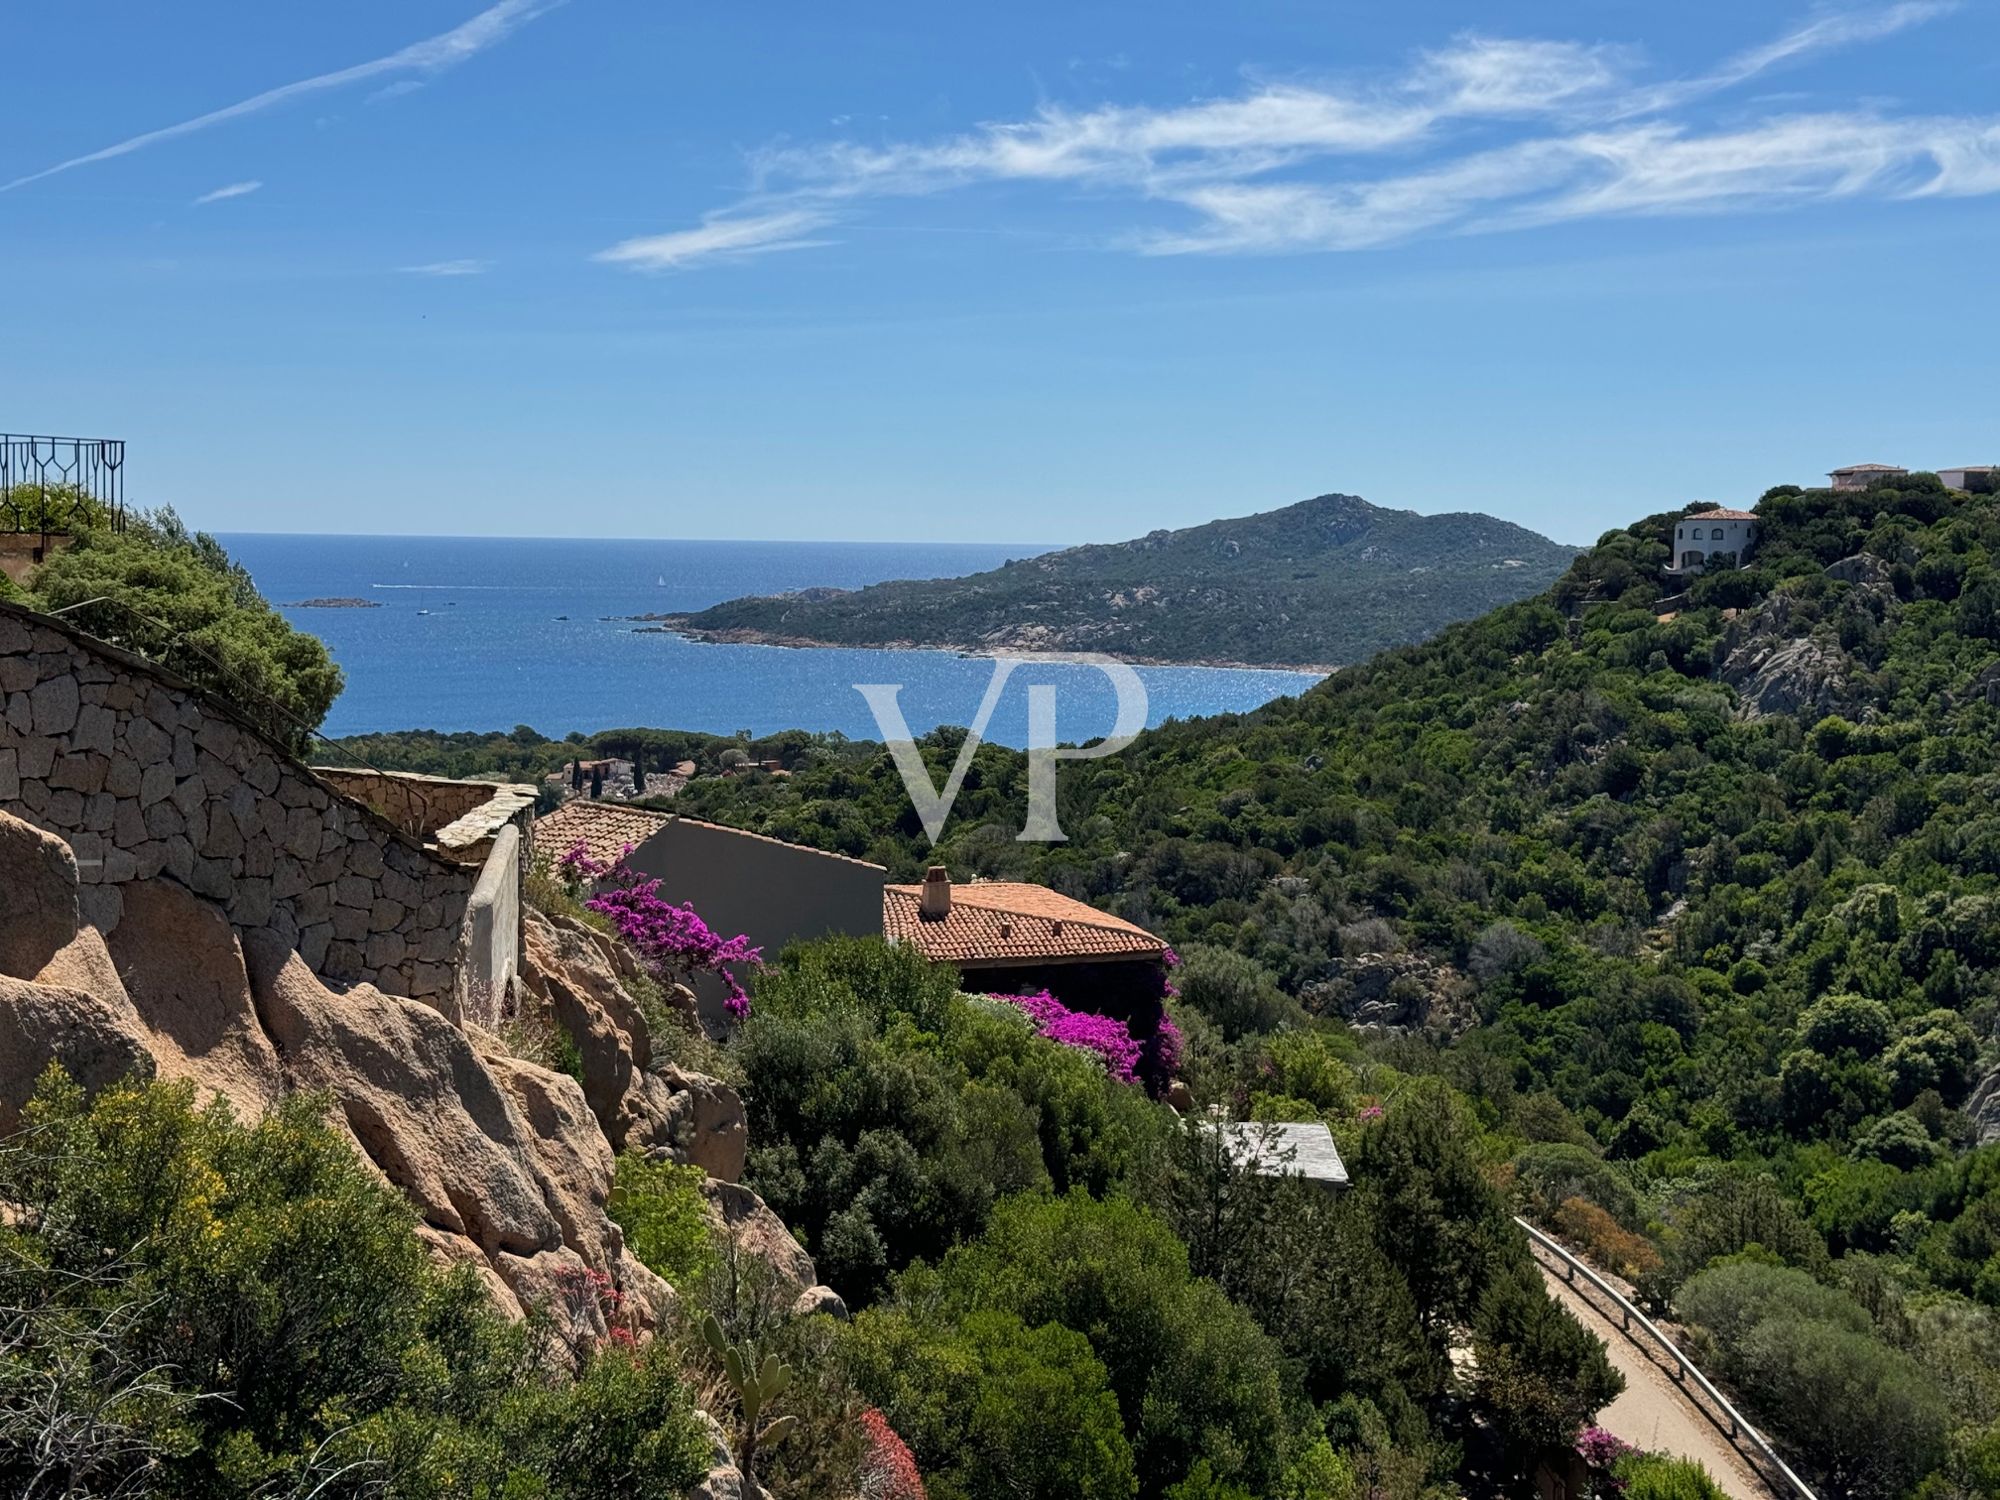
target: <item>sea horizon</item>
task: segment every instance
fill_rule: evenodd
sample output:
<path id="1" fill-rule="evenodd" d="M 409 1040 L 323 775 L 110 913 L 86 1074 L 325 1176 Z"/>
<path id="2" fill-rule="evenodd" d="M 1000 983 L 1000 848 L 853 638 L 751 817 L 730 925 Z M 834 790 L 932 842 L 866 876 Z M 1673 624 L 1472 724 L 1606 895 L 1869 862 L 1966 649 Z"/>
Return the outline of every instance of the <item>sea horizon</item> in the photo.
<path id="1" fill-rule="evenodd" d="M 940 650 L 709 644 L 642 627 L 636 616 L 697 610 L 730 598 L 810 587 L 854 588 L 894 578 L 955 578 L 1036 553 L 1005 543 L 724 541 L 564 536 L 545 538 L 231 532 L 218 536 L 284 617 L 323 640 L 346 674 L 346 686 L 322 728 L 329 737 L 413 730 L 505 732 L 523 724 L 551 737 L 639 726 L 760 735 L 793 728 L 876 740 L 884 737 L 857 685 L 895 682 L 911 733 L 971 722 L 994 670 L 993 658 Z M 1321 680 L 1310 672 L 1203 666 L 1135 666 L 1148 695 L 1147 723 L 1252 709 Z M 1017 747 L 1027 742 L 1027 685 L 1048 682 L 1058 687 L 1058 733 L 1064 741 L 1083 742 L 1110 732 L 1116 717 L 1115 691 L 1101 672 L 1086 665 L 1016 660 L 985 737 Z M 304 608 L 301 600 L 367 599 L 374 608 Z"/>

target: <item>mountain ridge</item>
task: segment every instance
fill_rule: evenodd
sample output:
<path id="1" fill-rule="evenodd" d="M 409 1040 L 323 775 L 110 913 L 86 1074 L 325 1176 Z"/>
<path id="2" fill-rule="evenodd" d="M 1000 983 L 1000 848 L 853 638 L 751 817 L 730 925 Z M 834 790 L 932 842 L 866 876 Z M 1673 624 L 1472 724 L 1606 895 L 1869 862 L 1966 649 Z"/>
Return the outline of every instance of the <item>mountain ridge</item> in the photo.
<path id="1" fill-rule="evenodd" d="M 1086 650 L 1137 663 L 1331 670 L 1395 645 L 1414 643 L 1457 621 L 1537 592 L 1558 577 L 1579 552 L 1507 521 L 1471 511 L 1429 515 L 1377 506 L 1357 496 L 1329 492 L 1276 510 L 1046 553 L 963 578 L 891 581 L 849 591 L 814 589 L 730 600 L 701 611 L 643 617 L 655 627 L 700 640 L 806 646 L 931 647 L 983 654 Z"/>

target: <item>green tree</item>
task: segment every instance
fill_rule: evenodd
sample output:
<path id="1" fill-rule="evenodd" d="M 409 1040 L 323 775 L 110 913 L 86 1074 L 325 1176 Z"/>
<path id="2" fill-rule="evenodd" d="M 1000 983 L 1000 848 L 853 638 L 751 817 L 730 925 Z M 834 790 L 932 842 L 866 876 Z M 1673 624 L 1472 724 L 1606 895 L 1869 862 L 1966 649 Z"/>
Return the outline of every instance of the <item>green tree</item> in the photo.
<path id="1" fill-rule="evenodd" d="M 1031 1327 L 1051 1323 L 1085 1333 L 1106 1371 L 1132 1442 L 1141 1495 L 1158 1496 L 1207 1459 L 1215 1480 L 1264 1493 L 1279 1480 L 1296 1439 L 1282 1355 L 1274 1342 L 1212 1283 L 1189 1275 L 1185 1250 L 1158 1217 L 1128 1200 L 1098 1201 L 1074 1191 L 1061 1198 L 1019 1197 L 999 1204 L 982 1239 L 952 1251 L 935 1271 L 912 1271 L 898 1284 L 898 1305 L 931 1309 L 934 1315 L 988 1308 L 1010 1311 Z"/>
<path id="2" fill-rule="evenodd" d="M 318 639 L 294 629 L 261 598 L 247 574 L 211 536 L 187 531 L 170 509 L 135 517 L 128 532 L 86 531 L 40 566 L 30 578 L 31 603 L 44 610 L 64 610 L 68 619 L 99 638 L 137 653 L 221 697 L 278 740 L 296 750 L 321 723 L 342 688 L 342 675 Z"/>
<path id="3" fill-rule="evenodd" d="M 1482 1172 L 1474 1148 L 1476 1129 L 1449 1088 L 1437 1080 L 1423 1080 L 1408 1087 L 1363 1137 L 1356 1176 L 1359 1193 L 1367 1204 L 1382 1253 L 1402 1272 L 1427 1335 L 1441 1349 L 1449 1327 L 1468 1325 L 1493 1275 L 1526 1252 L 1498 1194 Z"/>
<path id="4" fill-rule="evenodd" d="M 1084 1335 L 1053 1324 L 1030 1327 L 1010 1311 L 976 1311 L 957 1321 L 942 1321 L 895 1307 L 866 1311 L 853 1322 L 844 1349 L 856 1385 L 877 1404 L 910 1447 L 925 1475 L 930 1494 L 943 1500 L 1129 1500 L 1136 1492 L 1133 1457 L 1104 1368 Z"/>
<path id="5" fill-rule="evenodd" d="M 1476 1312 L 1473 1330 L 1477 1390 L 1503 1440 L 1521 1466 L 1529 1466 L 1544 1449 L 1569 1445 L 1600 1409 L 1622 1393 L 1626 1381 L 1609 1363 L 1603 1343 L 1549 1296 L 1533 1265 L 1517 1265 L 1492 1280 Z"/>

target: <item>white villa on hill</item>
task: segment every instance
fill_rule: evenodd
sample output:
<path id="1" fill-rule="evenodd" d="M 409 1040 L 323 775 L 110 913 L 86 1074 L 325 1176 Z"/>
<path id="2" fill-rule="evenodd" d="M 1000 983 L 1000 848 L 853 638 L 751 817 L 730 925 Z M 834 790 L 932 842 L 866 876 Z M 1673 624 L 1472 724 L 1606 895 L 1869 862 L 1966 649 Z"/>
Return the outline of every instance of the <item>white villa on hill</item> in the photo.
<path id="1" fill-rule="evenodd" d="M 1719 508 L 1689 513 L 1677 522 L 1668 573 L 1693 574 L 1701 572 L 1714 558 L 1727 557 L 1740 564 L 1746 560 L 1757 536 L 1758 520 L 1754 512 Z"/>

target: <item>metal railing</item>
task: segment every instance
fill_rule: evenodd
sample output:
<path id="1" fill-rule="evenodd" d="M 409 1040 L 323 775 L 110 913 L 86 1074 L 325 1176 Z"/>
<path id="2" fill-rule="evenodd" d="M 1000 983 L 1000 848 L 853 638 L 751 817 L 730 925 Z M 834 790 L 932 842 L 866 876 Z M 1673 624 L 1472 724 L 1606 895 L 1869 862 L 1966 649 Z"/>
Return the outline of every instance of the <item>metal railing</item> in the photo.
<path id="1" fill-rule="evenodd" d="M 1684 1386 L 1691 1380 L 1713 1405 L 1714 1411 L 1707 1414 L 1713 1422 L 1719 1414 L 1729 1440 L 1747 1442 L 1760 1458 L 1775 1468 L 1801 1500 L 1819 1500 L 1814 1491 L 1788 1466 L 1762 1434 L 1740 1414 L 1734 1406 L 1649 1318 L 1601 1275 L 1540 1229 L 1517 1215 L 1515 1221 L 1530 1235 L 1532 1245 L 1557 1257 L 1566 1279 L 1573 1285 L 1580 1274 L 1613 1305 L 1628 1336 L 1638 1342 L 1634 1327 L 1643 1332 L 1672 1361 L 1674 1378 Z"/>
<path id="2" fill-rule="evenodd" d="M 92 526 L 125 527 L 123 440 L 0 434 L 0 533 L 62 535 Z"/>

